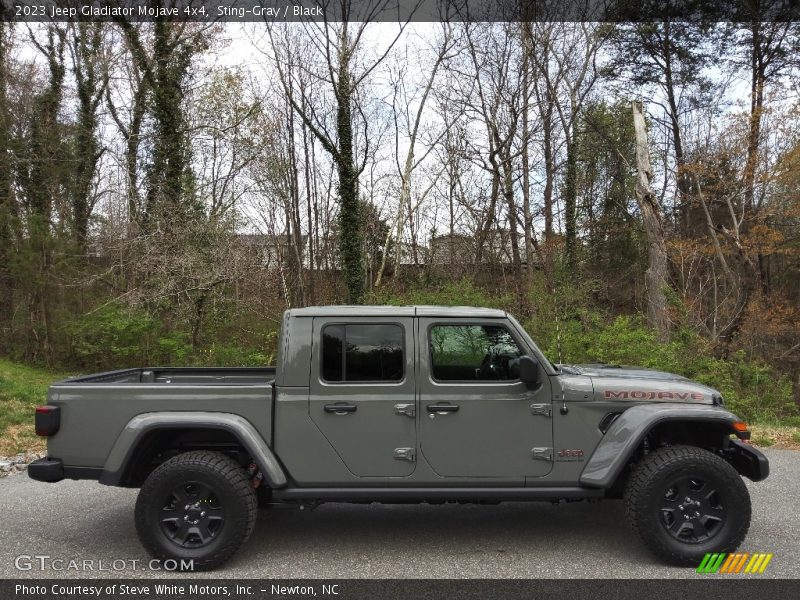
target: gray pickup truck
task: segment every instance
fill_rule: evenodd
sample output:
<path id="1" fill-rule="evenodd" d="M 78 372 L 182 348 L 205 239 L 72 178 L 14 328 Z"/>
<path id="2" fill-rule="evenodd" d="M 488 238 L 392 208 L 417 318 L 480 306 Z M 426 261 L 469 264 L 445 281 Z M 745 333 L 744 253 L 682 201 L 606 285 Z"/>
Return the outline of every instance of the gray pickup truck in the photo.
<path id="1" fill-rule="evenodd" d="M 624 498 L 631 525 L 646 546 L 667 563 L 694 565 L 708 552 L 733 552 L 747 535 L 751 516 L 750 497 L 741 475 L 758 482 L 769 475 L 768 460 L 748 443 L 747 426 L 727 410 L 718 391 L 669 373 L 607 365 L 552 365 L 513 316 L 499 310 L 462 307 L 397 307 L 339 306 L 295 309 L 284 312 L 276 368 L 151 368 L 122 370 L 69 379 L 51 386 L 46 405 L 36 408 L 36 431 L 48 440 L 48 457 L 29 465 L 29 476 L 36 480 L 93 479 L 107 485 L 141 488 L 135 508 L 136 529 L 144 547 L 156 558 L 192 561 L 193 569 L 214 568 L 232 556 L 252 533 L 258 508 L 282 502 L 302 507 L 327 502 L 482 502 Z"/>

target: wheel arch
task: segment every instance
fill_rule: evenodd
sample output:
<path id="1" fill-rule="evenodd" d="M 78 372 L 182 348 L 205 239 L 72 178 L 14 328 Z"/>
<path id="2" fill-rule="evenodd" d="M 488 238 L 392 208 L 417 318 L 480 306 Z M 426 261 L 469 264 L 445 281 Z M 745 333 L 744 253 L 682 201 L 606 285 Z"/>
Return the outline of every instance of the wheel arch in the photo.
<path id="1" fill-rule="evenodd" d="M 287 479 L 283 469 L 272 451 L 252 424 L 241 416 L 228 413 L 202 412 L 165 412 L 161 413 L 144 413 L 131 419 L 117 438 L 107 459 L 99 479 L 100 483 L 113 486 L 138 487 L 148 467 L 160 452 L 178 450 L 185 445 L 191 449 L 199 449 L 241 451 L 257 464 L 269 486 L 275 488 L 281 488 L 287 486 Z"/>
<path id="2" fill-rule="evenodd" d="M 712 450 L 723 449 L 729 440 L 730 434 L 739 434 L 732 425 L 740 420 L 735 414 L 721 408 L 703 405 L 665 404 L 650 404 L 631 407 L 616 418 L 592 454 L 580 476 L 580 483 L 585 486 L 608 489 L 618 487 L 621 478 L 625 477 L 628 466 L 639 456 L 648 450 L 648 445 L 657 447 L 668 444 L 685 444 Z"/>

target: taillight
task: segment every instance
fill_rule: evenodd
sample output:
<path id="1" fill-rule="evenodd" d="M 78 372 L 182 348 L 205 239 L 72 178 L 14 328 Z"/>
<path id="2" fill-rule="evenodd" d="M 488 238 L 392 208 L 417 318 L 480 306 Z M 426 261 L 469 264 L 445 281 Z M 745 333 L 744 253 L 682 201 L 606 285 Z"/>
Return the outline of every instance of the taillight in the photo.
<path id="1" fill-rule="evenodd" d="M 59 430 L 60 424 L 60 408 L 56 406 L 46 405 L 36 407 L 35 422 L 35 431 L 38 436 L 52 436 Z"/>

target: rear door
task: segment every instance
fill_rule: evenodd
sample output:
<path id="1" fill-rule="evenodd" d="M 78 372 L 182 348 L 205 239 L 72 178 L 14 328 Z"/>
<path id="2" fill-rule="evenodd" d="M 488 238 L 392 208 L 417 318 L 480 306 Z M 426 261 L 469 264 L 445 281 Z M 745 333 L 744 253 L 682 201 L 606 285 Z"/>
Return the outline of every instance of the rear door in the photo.
<path id="1" fill-rule="evenodd" d="M 413 318 L 339 317 L 319 317 L 314 319 L 309 405 L 309 415 L 353 474 L 366 477 L 385 477 L 408 476 L 414 471 L 416 442 L 414 357 L 415 353 Z"/>
<path id="2" fill-rule="evenodd" d="M 478 320 L 419 318 L 420 351 L 418 384 L 420 392 L 420 451 L 436 473 L 445 477 L 496 477 L 517 479 L 547 475 L 552 465 L 552 400 L 549 378 L 543 373 L 541 386 L 533 391 L 519 380 L 519 357 L 531 351 L 504 319 Z"/>

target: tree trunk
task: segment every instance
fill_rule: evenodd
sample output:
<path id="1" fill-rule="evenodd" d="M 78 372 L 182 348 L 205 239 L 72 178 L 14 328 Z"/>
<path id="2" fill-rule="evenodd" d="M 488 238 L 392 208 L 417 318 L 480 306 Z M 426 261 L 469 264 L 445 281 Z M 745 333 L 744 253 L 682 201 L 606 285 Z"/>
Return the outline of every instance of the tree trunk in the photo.
<path id="1" fill-rule="evenodd" d="M 513 271 L 515 275 L 515 287 L 520 291 L 521 277 L 521 258 L 519 248 L 519 242 L 517 224 L 517 209 L 514 194 L 514 178 L 512 161 L 510 155 L 505 155 L 503 161 L 504 177 L 503 182 L 504 192 L 508 213 L 509 224 L 510 242 L 512 253 L 512 261 Z"/>
<path id="2" fill-rule="evenodd" d="M 78 129 L 76 133 L 76 146 L 79 150 L 75 166 L 75 188 L 72 195 L 73 233 L 79 251 L 82 255 L 86 255 L 89 221 L 93 207 L 91 186 L 101 154 L 96 133 L 97 127 L 97 108 L 105 90 L 108 78 L 101 63 L 102 23 L 80 23 L 75 25 L 72 42 L 73 70 L 76 82 L 78 102 Z"/>
<path id="3" fill-rule="evenodd" d="M 308 303 L 313 305 L 315 296 L 314 276 L 315 262 L 314 240 L 315 240 L 314 229 L 314 217 L 312 207 L 312 194 L 314 197 L 313 204 L 316 205 L 316 197 L 312 190 L 309 145 L 310 141 L 307 132 L 307 127 L 303 123 L 302 130 L 304 157 L 304 172 L 306 192 L 306 214 L 308 231 L 306 256 L 308 257 Z"/>
<path id="4" fill-rule="evenodd" d="M 571 130 L 564 131 L 568 139 L 567 146 L 567 155 L 564 185 L 565 229 L 565 243 L 566 259 L 570 270 L 574 275 L 576 264 L 577 229 L 577 125 L 577 116 L 573 112 Z"/>
<path id="5" fill-rule="evenodd" d="M 523 23 L 523 63 L 522 68 L 523 72 L 522 89 L 522 147 L 521 151 L 522 169 L 522 185 L 523 207 L 525 258 L 527 266 L 527 276 L 529 280 L 533 280 L 533 222 L 530 198 L 530 162 L 529 153 L 530 133 L 528 117 L 530 90 L 530 72 L 531 34 L 529 23 Z"/>
<path id="6" fill-rule="evenodd" d="M 337 108 L 338 160 L 337 158 L 338 186 L 340 201 L 339 223 L 340 227 L 340 247 L 343 275 L 348 292 L 348 302 L 356 305 L 364 302 L 364 267 L 362 257 L 362 227 L 358 194 L 357 177 L 353 153 L 353 139 L 351 110 L 352 94 L 349 66 L 347 24 L 343 23 L 344 31 L 340 41 L 342 49 L 339 56 L 338 79 L 336 92 Z"/>
<path id="7" fill-rule="evenodd" d="M 63 172 L 61 162 L 64 149 L 60 130 L 59 113 L 62 104 L 63 84 L 65 75 L 64 56 L 66 29 L 56 24 L 48 25 L 46 46 L 37 45 L 48 64 L 49 76 L 46 87 L 36 96 L 30 124 L 30 168 L 26 193 L 29 205 L 28 226 L 28 242 L 31 253 L 36 257 L 37 269 L 29 285 L 29 324 L 27 357 L 31 360 L 45 359 L 49 365 L 52 359 L 52 331 L 51 304 L 53 300 L 51 273 L 53 261 L 52 227 L 54 202 L 57 198 Z"/>
<path id="8" fill-rule="evenodd" d="M 125 141 L 125 167 L 128 202 L 128 223 L 133 224 L 138 222 L 140 212 L 142 208 L 139 192 L 139 150 L 142 128 L 146 112 L 147 88 L 146 80 L 140 76 L 136 80 L 132 75 L 131 80 L 132 85 L 130 118 L 127 124 L 123 122 L 111 97 L 110 88 L 106 87 L 106 103 L 110 114 Z"/>
<path id="9" fill-rule="evenodd" d="M 286 232 L 287 238 L 290 271 L 289 276 L 293 305 L 298 306 L 306 306 L 304 271 L 304 247 L 303 243 L 300 210 L 299 169 L 296 148 L 294 111 L 287 102 L 288 164 L 288 204 L 286 208 L 287 228 Z"/>
<path id="10" fill-rule="evenodd" d="M 649 325 L 655 329 L 660 342 L 667 343 L 670 336 L 666 296 L 668 268 L 666 248 L 663 229 L 663 218 L 660 206 L 651 186 L 652 172 L 649 155 L 649 147 L 645 120 L 642 103 L 633 101 L 632 106 L 636 145 L 635 147 L 637 170 L 635 194 L 642 216 L 648 243 L 648 268 L 646 272 L 647 312 Z"/>
<path id="11" fill-rule="evenodd" d="M 746 161 L 744 172 L 744 205 L 746 213 L 750 213 L 754 210 L 755 187 L 755 175 L 758 159 L 758 150 L 761 131 L 761 121 L 763 109 L 763 98 L 765 82 L 765 73 L 764 58 L 762 54 L 761 30 L 762 24 L 754 21 L 751 25 L 752 40 L 751 57 L 751 87 L 750 96 L 751 104 Z"/>
<path id="12" fill-rule="evenodd" d="M 544 234 L 546 243 L 553 239 L 553 191 L 555 175 L 555 160 L 553 155 L 552 132 L 553 102 L 548 91 L 547 98 L 547 106 L 543 114 L 542 124 L 543 130 L 543 149 L 545 169 L 545 182 L 543 194 L 544 226 Z M 548 249 L 548 254 L 551 250 L 552 249 Z"/>
<path id="13" fill-rule="evenodd" d="M 6 24 L 0 21 L 0 341 L 9 333 L 13 316 L 14 282 L 9 262 L 11 258 L 13 242 L 12 223 L 12 204 L 14 200 L 12 182 L 9 131 L 9 115 L 7 103 L 7 71 Z"/>
<path id="14" fill-rule="evenodd" d="M 663 69 L 664 73 L 664 88 L 666 92 L 669 111 L 670 126 L 676 164 L 676 170 L 679 212 L 681 225 L 687 234 L 690 226 L 690 215 L 691 185 L 687 168 L 680 127 L 678 103 L 675 92 L 675 87 L 672 58 L 675 51 L 672 46 L 672 39 L 670 22 L 664 22 L 663 27 L 663 47 L 662 52 L 664 59 Z"/>
<path id="15" fill-rule="evenodd" d="M 500 191 L 500 173 L 493 153 L 491 159 L 493 168 L 492 173 L 492 179 L 490 201 L 487 211 L 486 218 L 483 224 L 479 229 L 477 233 L 475 259 L 476 269 L 479 269 L 484 259 L 485 245 L 491 234 L 491 230 L 494 223 L 495 214 L 497 209 L 497 202 Z"/>
<path id="16" fill-rule="evenodd" d="M 195 220 L 202 209 L 194 196 L 193 177 L 190 168 L 190 147 L 188 142 L 186 116 L 184 106 L 185 80 L 194 54 L 199 51 L 202 41 L 200 37 L 180 37 L 186 33 L 176 26 L 159 18 L 153 23 L 153 46 L 152 57 L 145 51 L 137 27 L 126 20 L 118 21 L 125 34 L 134 64 L 141 73 L 149 95 L 149 108 L 153 121 L 151 160 L 147 171 L 144 214 L 140 214 L 140 224 L 146 230 L 157 230 L 168 235 L 187 221 Z M 139 140 L 131 128 L 128 139 L 129 178 L 132 172 L 130 161 L 136 158 L 132 151 L 132 142 L 138 147 Z"/>

